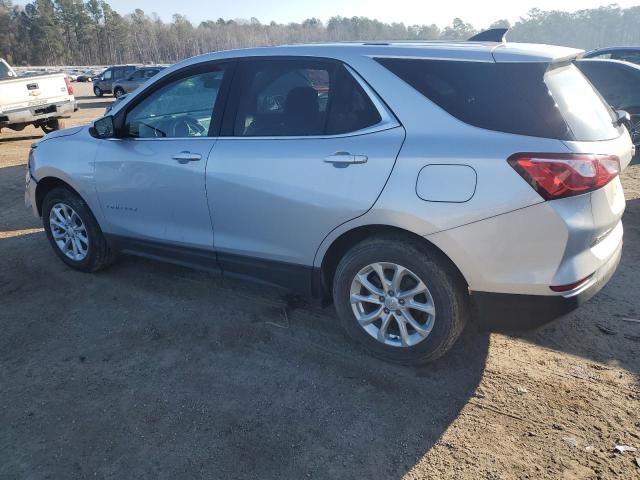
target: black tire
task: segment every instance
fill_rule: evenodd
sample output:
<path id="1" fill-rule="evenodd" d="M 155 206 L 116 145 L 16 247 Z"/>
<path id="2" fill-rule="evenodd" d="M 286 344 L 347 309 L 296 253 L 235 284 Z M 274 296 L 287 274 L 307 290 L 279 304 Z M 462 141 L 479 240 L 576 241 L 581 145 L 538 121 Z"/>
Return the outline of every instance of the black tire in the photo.
<path id="1" fill-rule="evenodd" d="M 64 121 L 58 118 L 53 119 L 49 120 L 45 123 L 40 125 L 40 127 L 43 131 L 46 134 L 65 128 Z"/>
<path id="2" fill-rule="evenodd" d="M 82 198 L 75 193 L 65 188 L 55 188 L 46 194 L 42 207 L 42 221 L 48 239 L 54 251 L 62 261 L 74 269 L 83 272 L 94 272 L 102 269 L 113 263 L 114 257 L 96 220 L 89 208 Z M 76 261 L 66 256 L 60 249 L 53 238 L 50 217 L 51 210 L 57 203 L 62 203 L 71 207 L 81 219 L 86 229 L 89 242 L 86 257 L 82 260 Z"/>
<path id="3" fill-rule="evenodd" d="M 116 88 L 115 88 L 113 93 L 115 98 L 117 99 L 124 95 L 125 93 L 123 89 L 119 87 L 118 87 Z"/>
<path id="4" fill-rule="evenodd" d="M 434 361 L 443 355 L 452 347 L 463 331 L 470 315 L 467 286 L 460 274 L 441 253 L 407 236 L 396 234 L 387 234 L 368 239 L 352 247 L 344 256 L 338 266 L 334 277 L 333 288 L 334 303 L 342 325 L 349 338 L 362 346 L 373 355 L 387 361 L 408 365 L 417 365 Z M 428 288 L 433 299 L 436 313 L 431 332 L 425 339 L 413 346 L 403 347 L 386 345 L 373 337 L 359 324 L 352 309 L 350 298 L 351 284 L 356 275 L 365 267 L 376 262 L 387 262 L 401 265 L 417 275 Z"/>
<path id="5" fill-rule="evenodd" d="M 95 86 L 94 85 L 93 91 L 95 96 L 97 97 L 101 97 L 105 94 L 104 93 L 99 87 Z"/>

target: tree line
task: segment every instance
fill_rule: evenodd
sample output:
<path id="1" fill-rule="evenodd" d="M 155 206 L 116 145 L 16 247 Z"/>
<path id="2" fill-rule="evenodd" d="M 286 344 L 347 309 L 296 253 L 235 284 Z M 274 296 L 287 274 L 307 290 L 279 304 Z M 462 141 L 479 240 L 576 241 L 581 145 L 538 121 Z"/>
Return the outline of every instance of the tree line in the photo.
<path id="1" fill-rule="evenodd" d="M 148 15 L 140 9 L 128 14 L 118 13 L 104 0 L 36 0 L 23 6 L 12 4 L 12 0 L 0 0 L 0 56 L 14 65 L 86 65 L 128 63 L 172 63 L 181 59 L 206 52 L 243 47 L 305 42 L 375 40 L 463 40 L 478 32 L 473 25 L 457 18 L 448 26 L 441 28 L 436 25 L 407 25 L 403 23 L 386 23 L 364 17 L 334 17 L 324 23 L 315 17 L 298 23 L 281 24 L 274 22 L 263 24 L 257 19 L 211 20 L 195 25 L 182 15 L 175 14 L 170 22 L 165 22 L 155 14 Z M 572 12 L 531 10 L 512 26 L 506 19 L 485 27 L 511 26 L 508 40 L 556 44 L 588 49 L 609 45 L 640 44 L 640 6 L 624 9 L 615 4 Z"/>

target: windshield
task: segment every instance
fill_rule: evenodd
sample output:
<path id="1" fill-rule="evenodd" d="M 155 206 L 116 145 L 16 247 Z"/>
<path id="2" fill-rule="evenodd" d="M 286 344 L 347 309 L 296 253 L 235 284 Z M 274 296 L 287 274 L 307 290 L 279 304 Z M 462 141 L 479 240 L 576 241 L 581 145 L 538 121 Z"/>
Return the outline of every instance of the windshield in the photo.
<path id="1" fill-rule="evenodd" d="M 591 84 L 582 74 L 575 65 L 570 64 L 549 69 L 544 76 L 544 81 L 564 120 L 571 131 L 573 139 L 580 141 L 597 141 L 617 138 L 621 132 L 614 122 L 614 113 Z"/>

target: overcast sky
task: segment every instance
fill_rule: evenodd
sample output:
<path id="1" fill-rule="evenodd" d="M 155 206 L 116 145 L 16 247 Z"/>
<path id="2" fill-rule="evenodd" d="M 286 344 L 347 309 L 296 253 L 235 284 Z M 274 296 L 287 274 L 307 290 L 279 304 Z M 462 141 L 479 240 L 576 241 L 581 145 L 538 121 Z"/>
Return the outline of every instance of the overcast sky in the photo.
<path id="1" fill-rule="evenodd" d="M 165 20 L 170 20 L 174 13 L 180 13 L 196 24 L 203 20 L 214 20 L 220 17 L 227 19 L 256 17 L 263 23 L 268 23 L 273 20 L 280 23 L 299 22 L 307 18 L 316 17 L 324 21 L 335 15 L 347 16 L 365 16 L 387 22 L 403 22 L 407 24 L 429 24 L 434 23 L 442 27 L 450 24 L 455 17 L 459 17 L 477 27 L 484 27 L 496 20 L 506 18 L 514 23 L 531 8 L 539 8 L 545 10 L 559 9 L 569 11 L 596 7 L 613 3 L 601 0 L 533 0 L 511 1 L 481 0 L 449 0 L 442 2 L 423 0 L 243 0 L 236 1 L 224 0 L 184 0 L 176 1 L 140 0 L 108 0 L 109 4 L 121 14 L 129 13 L 137 7 L 149 14 L 155 12 Z M 630 1 L 620 0 L 616 2 L 622 7 L 640 5 L 640 0 Z M 26 0 L 18 0 L 18 3 L 26 3 Z"/>

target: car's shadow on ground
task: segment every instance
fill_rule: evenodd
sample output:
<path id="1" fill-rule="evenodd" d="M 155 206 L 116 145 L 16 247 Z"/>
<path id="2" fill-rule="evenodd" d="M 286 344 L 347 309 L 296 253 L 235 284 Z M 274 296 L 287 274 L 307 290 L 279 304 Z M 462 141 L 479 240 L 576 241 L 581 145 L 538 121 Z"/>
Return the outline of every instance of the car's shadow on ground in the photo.
<path id="1" fill-rule="evenodd" d="M 71 271 L 54 255 L 43 233 L 32 233 L 39 224 L 23 206 L 24 166 L 0 168 L 0 202 L 4 208 L 0 215 L 0 330 L 0 478 L 109 478 L 347 478 L 400 479 L 431 449 L 472 398 L 483 375 L 489 343 L 487 334 L 466 334 L 445 358 L 422 369 L 389 365 L 364 354 L 344 339 L 333 310 L 313 306 L 274 289 L 146 260 L 125 257 L 104 272 L 91 275 Z"/>
<path id="2" fill-rule="evenodd" d="M 472 397 L 482 377 L 489 344 L 487 335 L 466 335 L 446 358 L 422 369 L 393 366 L 367 356 L 344 340 L 332 311 L 295 303 L 275 289 L 221 280 L 206 274 L 138 259 L 124 259 L 107 272 L 89 276 L 67 270 L 49 251 L 43 234 L 0 240 L 0 253 L 7 261 L 0 276 L 0 296 L 4 299 L 0 341 L 1 421 L 6 427 L 0 433 L 0 475 L 27 477 L 36 471 L 54 478 L 88 477 L 219 478 L 352 478 L 399 479 L 431 449 Z"/>

